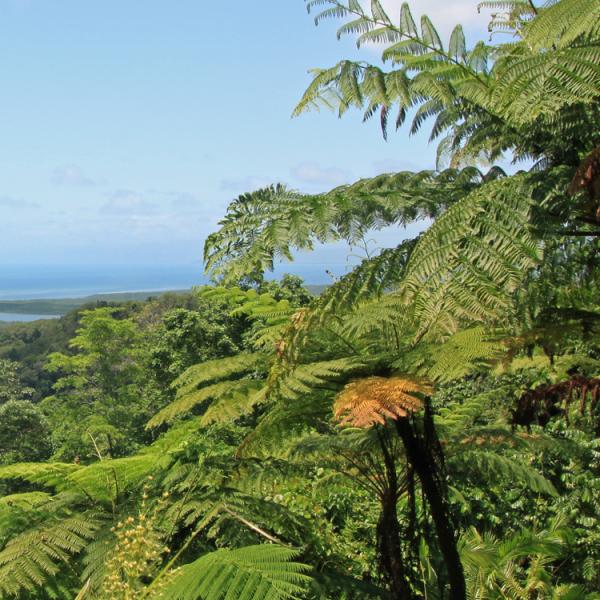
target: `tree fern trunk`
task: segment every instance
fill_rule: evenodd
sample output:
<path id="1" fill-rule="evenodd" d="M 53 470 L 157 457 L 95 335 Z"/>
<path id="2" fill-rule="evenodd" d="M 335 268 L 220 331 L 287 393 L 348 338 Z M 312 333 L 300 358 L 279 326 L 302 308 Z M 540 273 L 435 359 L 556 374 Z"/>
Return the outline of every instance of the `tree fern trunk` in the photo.
<path id="1" fill-rule="evenodd" d="M 400 528 L 397 515 L 396 503 L 398 499 L 389 497 L 383 500 L 381 515 L 377 527 L 377 547 L 381 568 L 384 572 L 394 600 L 411 600 L 415 598 L 409 582 L 402 559 Z"/>
<path id="2" fill-rule="evenodd" d="M 447 497 L 447 485 L 444 478 L 443 469 L 443 453 L 435 432 L 428 402 L 425 409 L 424 426 L 424 435 L 418 432 L 409 418 L 401 418 L 396 420 L 397 431 L 403 442 L 408 459 L 418 476 L 428 503 L 436 531 L 438 543 L 447 571 L 450 588 L 450 600 L 466 600 L 466 587 L 464 574 L 457 548 L 455 532 L 452 523 Z"/>
<path id="3" fill-rule="evenodd" d="M 382 510 L 378 523 L 376 532 L 377 538 L 377 549 L 379 557 L 380 567 L 383 572 L 388 583 L 394 600 L 411 600 L 415 598 L 405 566 L 403 562 L 400 526 L 397 513 L 397 505 L 399 494 L 399 487 L 395 461 L 388 447 L 386 438 L 382 432 L 378 431 L 378 436 L 384 460 L 387 484 L 385 489 L 380 499 Z"/>

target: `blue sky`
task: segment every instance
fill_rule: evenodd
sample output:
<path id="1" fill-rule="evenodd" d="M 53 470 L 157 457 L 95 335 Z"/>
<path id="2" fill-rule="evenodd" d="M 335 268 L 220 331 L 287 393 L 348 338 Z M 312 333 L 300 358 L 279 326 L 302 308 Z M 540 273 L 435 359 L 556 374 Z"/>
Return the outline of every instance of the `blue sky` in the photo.
<path id="1" fill-rule="evenodd" d="M 358 56 L 352 40 L 335 41 L 335 22 L 316 28 L 301 0 L 216 1 L 198 0 L 0 0 L 0 263 L 88 264 L 127 263 L 200 264 L 204 237 L 214 229 L 229 200 L 241 193 L 279 180 L 301 190 L 315 192 L 379 172 L 433 167 L 434 150 L 423 137 L 408 138 L 404 130 L 384 142 L 375 123 L 363 125 L 357 113 L 340 120 L 328 113 L 310 114 L 291 120 L 291 111 L 309 81 L 308 68 L 331 65 L 342 57 Z M 428 12 L 445 33 L 456 20 L 465 23 L 469 32 L 485 31 L 486 18 L 477 15 L 475 0 L 425 0 L 411 3 L 415 13 Z M 346 249 L 338 248 L 301 259 L 310 261 L 344 260 Z M 398 243 L 398 231 L 380 235 L 378 244 Z M 377 60 L 374 48 L 361 53 L 366 60 Z M 400 2 L 386 0 L 393 15 Z"/>

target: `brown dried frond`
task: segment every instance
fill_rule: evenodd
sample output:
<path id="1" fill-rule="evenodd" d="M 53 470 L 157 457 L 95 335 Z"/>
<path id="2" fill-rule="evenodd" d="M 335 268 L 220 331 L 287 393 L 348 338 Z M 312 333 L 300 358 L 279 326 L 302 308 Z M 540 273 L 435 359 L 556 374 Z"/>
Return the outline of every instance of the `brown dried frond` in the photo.
<path id="1" fill-rule="evenodd" d="M 408 414 L 418 411 L 422 406 L 422 402 L 416 394 L 430 394 L 432 390 L 429 386 L 413 380 L 396 377 L 392 378 L 370 377 L 349 383 L 338 396 L 335 403 L 334 410 L 335 418 L 343 425 L 365 428 L 384 423 L 386 418 L 396 419 L 408 416 Z"/>
<path id="2" fill-rule="evenodd" d="M 568 191 L 571 196 L 586 190 L 591 198 L 600 199 L 600 146 L 591 152 L 581 163 L 570 185 Z"/>

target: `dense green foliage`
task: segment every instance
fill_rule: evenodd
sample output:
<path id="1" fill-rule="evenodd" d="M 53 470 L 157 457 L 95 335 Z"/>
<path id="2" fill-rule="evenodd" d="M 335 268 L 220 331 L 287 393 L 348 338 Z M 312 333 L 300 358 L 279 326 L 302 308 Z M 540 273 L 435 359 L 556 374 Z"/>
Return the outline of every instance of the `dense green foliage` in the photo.
<path id="1" fill-rule="evenodd" d="M 379 2 L 314 0 L 307 3 L 317 20 L 343 18 L 340 34 L 383 45 L 383 66 L 347 61 L 318 71 L 295 112 L 325 105 L 339 110 L 362 109 L 367 119 L 378 113 L 384 133 L 393 114 L 399 128 L 410 116 L 414 133 L 432 119 L 432 140 L 439 139 L 440 170 L 385 174 L 310 197 L 278 184 L 237 197 L 205 246 L 206 266 L 216 283 L 188 294 L 78 311 L 54 322 L 16 326 L 0 332 L 0 598 L 55 599 L 367 599 L 594 600 L 600 588 L 600 8 L 599 0 L 560 0 L 541 6 L 520 0 L 484 3 L 495 10 L 491 30 L 511 33 L 510 42 L 468 46 L 459 25 L 445 46 L 427 16 L 417 25 L 407 5 L 390 17 Z M 325 241 L 361 242 L 373 230 L 423 219 L 432 222 L 424 234 L 368 258 L 314 298 L 295 277 L 269 282 L 264 275 L 277 261 Z M 534 166 L 510 175 L 492 163 L 507 154 Z"/>

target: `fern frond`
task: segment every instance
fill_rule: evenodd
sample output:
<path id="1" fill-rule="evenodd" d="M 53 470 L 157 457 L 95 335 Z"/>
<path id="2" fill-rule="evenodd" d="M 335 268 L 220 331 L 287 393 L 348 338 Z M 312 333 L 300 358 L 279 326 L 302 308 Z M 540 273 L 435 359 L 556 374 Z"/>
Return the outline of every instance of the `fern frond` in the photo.
<path id="1" fill-rule="evenodd" d="M 87 496 L 101 502 L 109 502 L 116 504 L 134 489 L 138 489 L 149 475 L 156 474 L 164 470 L 172 463 L 173 459 L 169 454 L 161 455 L 148 451 L 144 453 L 128 457 L 116 459 L 106 459 L 85 467 L 72 474 L 68 478 L 68 483 L 72 489 L 77 489 L 83 492 Z"/>
<path id="2" fill-rule="evenodd" d="M 451 406 L 440 408 L 435 420 L 436 424 L 445 434 L 447 438 L 451 439 L 464 434 L 476 421 L 488 412 L 493 403 L 498 397 L 502 397 L 503 392 L 510 392 L 510 387 L 501 387 L 469 397 L 459 404 L 454 402 Z"/>
<path id="3" fill-rule="evenodd" d="M 431 394 L 431 389 L 426 385 L 417 381 L 395 377 L 391 378 L 371 377 L 348 384 L 336 399 L 334 410 L 335 417 L 343 425 L 351 425 L 355 427 L 367 428 L 377 424 L 383 424 L 387 418 L 394 419 L 402 418 L 421 409 L 422 403 L 419 394 Z"/>
<path id="4" fill-rule="evenodd" d="M 431 364 L 423 370 L 429 379 L 446 383 L 465 376 L 490 365 L 491 362 L 507 350 L 506 346 L 492 336 L 482 327 L 475 327 L 462 330 L 453 335 L 445 342 L 428 348 Z"/>
<path id="5" fill-rule="evenodd" d="M 462 170 L 452 169 L 439 172 L 426 171 L 418 173 L 405 172 L 381 175 L 336 188 L 327 193 L 311 196 L 294 193 L 282 186 L 276 186 L 241 196 L 229 204 L 227 216 L 218 224 L 220 228 L 207 239 L 205 246 L 205 263 L 208 271 L 227 282 L 234 282 L 245 276 L 255 276 L 273 268 L 277 258 L 292 260 L 294 250 L 311 250 L 316 242 L 325 242 L 343 239 L 351 243 L 362 240 L 366 231 L 392 224 L 404 225 L 419 219 L 435 217 L 446 207 L 481 184 L 486 176 L 476 168 Z"/>
<path id="6" fill-rule="evenodd" d="M 521 461 L 494 452 L 483 450 L 464 450 L 457 455 L 449 457 L 449 465 L 455 467 L 459 463 L 465 468 L 479 473 L 489 479 L 507 480 L 520 483 L 537 493 L 541 493 L 556 497 L 558 494 L 553 484 L 538 472 Z"/>
<path id="7" fill-rule="evenodd" d="M 296 598 L 301 598 L 311 579 L 306 573 L 310 568 L 294 560 L 300 555 L 298 551 L 278 546 L 260 545 L 231 550 L 223 549 L 204 555 L 194 562 L 181 567 L 174 581 L 166 586 L 159 597 L 176 600 L 218 600 L 225 597 L 238 598 L 242 600 L 290 600 Z"/>
<path id="8" fill-rule="evenodd" d="M 529 270 L 540 258 L 538 243 L 528 231 L 530 197 L 527 191 L 527 182 L 523 176 L 514 176 L 509 179 L 489 182 L 457 203 L 441 216 L 421 238 L 411 256 L 402 288 L 404 301 L 414 303 L 419 337 L 431 330 L 453 334 L 460 322 L 485 322 L 505 315 L 512 304 L 512 294 Z"/>
<path id="9" fill-rule="evenodd" d="M 83 549 L 101 524 L 91 515 L 79 515 L 70 517 L 29 530 L 11 539 L 0 552 L 0 593 L 14 595 L 24 592 L 31 592 L 45 585 L 48 578 L 58 573 L 62 563 L 66 563 Z"/>
<path id="10" fill-rule="evenodd" d="M 331 415 L 332 391 L 325 391 L 314 390 L 309 394 L 302 395 L 302 402 L 284 400 L 276 403 L 260 420 L 258 424 L 250 434 L 244 439 L 237 452 L 238 456 L 245 458 L 261 456 L 279 457 L 287 455 L 287 446 L 291 440 L 305 434 L 313 429 L 316 424 L 327 422 Z"/>
<path id="11" fill-rule="evenodd" d="M 240 379 L 232 381 L 224 381 L 203 387 L 198 390 L 179 395 L 173 402 L 162 409 L 150 419 L 146 426 L 149 429 L 171 422 L 178 417 L 190 411 L 195 407 L 201 405 L 210 400 L 218 400 L 223 403 L 230 402 L 241 402 L 243 398 L 248 398 L 262 386 L 261 382 L 251 379 Z"/>
<path id="12" fill-rule="evenodd" d="M 288 400 L 295 400 L 304 395 L 330 382 L 338 382 L 365 368 L 368 361 L 364 360 L 359 357 L 347 357 L 331 360 L 297 365 L 292 371 L 278 378 L 274 383 L 279 396 Z"/>
<path id="13" fill-rule="evenodd" d="M 523 36 L 533 51 L 551 47 L 562 48 L 570 45 L 579 40 L 587 41 L 592 40 L 598 41 L 600 37 L 600 3 L 596 0 L 563 0 L 551 4 L 542 10 L 537 17 L 528 24 Z"/>
<path id="14" fill-rule="evenodd" d="M 186 370 L 173 382 L 172 386 L 177 392 L 178 397 L 186 395 L 203 385 L 230 379 L 233 377 L 243 375 L 253 370 L 258 366 L 262 359 L 260 355 L 253 353 L 241 353 L 234 356 L 204 362 L 190 367 Z"/>
<path id="15" fill-rule="evenodd" d="M 241 416 L 248 414 L 252 411 L 254 407 L 265 401 L 267 394 L 267 388 L 258 381 L 256 387 L 253 386 L 243 390 L 231 392 L 217 398 L 210 406 L 201 418 L 201 424 L 204 426 L 216 423 L 232 422 Z"/>
<path id="16" fill-rule="evenodd" d="M 83 468 L 82 466 L 76 464 L 60 463 L 16 463 L 0 467 L 0 479 L 20 479 L 33 483 L 55 488 L 59 490 L 68 489 L 66 482 L 69 476 Z"/>

